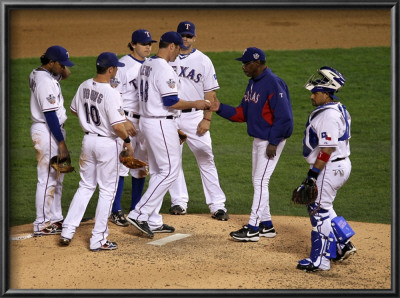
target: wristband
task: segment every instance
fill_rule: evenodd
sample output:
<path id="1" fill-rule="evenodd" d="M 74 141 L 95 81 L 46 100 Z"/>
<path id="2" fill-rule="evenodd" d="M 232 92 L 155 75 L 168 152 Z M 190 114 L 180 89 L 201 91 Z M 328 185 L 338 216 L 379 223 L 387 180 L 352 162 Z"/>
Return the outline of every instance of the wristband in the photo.
<path id="1" fill-rule="evenodd" d="M 125 140 L 124 138 L 124 143 L 130 143 L 131 141 L 129 137 L 129 135 Z"/>
<path id="2" fill-rule="evenodd" d="M 320 170 L 314 167 L 308 171 L 308 176 L 313 178 L 316 179 L 317 179 L 319 174 Z M 318 171 L 314 171 L 314 169 L 316 170 Z"/>
<path id="3" fill-rule="evenodd" d="M 321 150 L 318 155 L 317 158 L 318 159 L 325 162 L 328 162 L 330 158 L 330 154 L 328 154 L 324 152 Z"/>
<path id="4" fill-rule="evenodd" d="M 212 121 L 210 119 L 204 118 L 203 119 L 203 120 Z"/>

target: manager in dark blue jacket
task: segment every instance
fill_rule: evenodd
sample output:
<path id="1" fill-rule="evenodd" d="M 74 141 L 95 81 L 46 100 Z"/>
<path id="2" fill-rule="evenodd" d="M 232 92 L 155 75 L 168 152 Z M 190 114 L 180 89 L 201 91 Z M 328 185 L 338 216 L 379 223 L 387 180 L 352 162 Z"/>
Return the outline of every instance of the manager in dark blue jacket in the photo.
<path id="1" fill-rule="evenodd" d="M 265 53 L 258 48 L 250 47 L 245 50 L 242 57 L 235 59 L 242 62 L 242 68 L 244 72 L 250 79 L 243 99 L 237 108 L 221 103 L 216 99 L 211 108 L 220 116 L 234 122 L 247 122 L 247 131 L 250 136 L 254 137 L 252 155 L 252 175 L 254 191 L 252 209 L 248 224 L 238 231 L 231 232 L 230 236 L 239 241 L 258 241 L 260 236 L 272 238 L 277 235 L 271 219 L 269 203 L 269 191 L 268 187 L 270 178 L 276 166 L 287 139 L 291 136 L 293 129 L 293 119 L 289 91 L 285 82 L 271 71 L 266 65 Z"/>

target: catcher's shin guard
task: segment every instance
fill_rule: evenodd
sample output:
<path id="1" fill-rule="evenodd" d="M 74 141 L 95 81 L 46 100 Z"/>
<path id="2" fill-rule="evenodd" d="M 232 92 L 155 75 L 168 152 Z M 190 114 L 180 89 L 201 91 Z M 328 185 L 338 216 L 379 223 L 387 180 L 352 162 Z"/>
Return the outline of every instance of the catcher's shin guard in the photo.
<path id="1" fill-rule="evenodd" d="M 310 220 L 312 225 L 311 240 L 311 247 L 310 258 L 312 262 L 314 267 L 319 268 L 322 270 L 330 270 L 330 265 L 329 258 L 336 258 L 336 242 L 335 237 L 332 231 L 332 227 L 330 222 L 328 210 L 323 209 L 314 204 L 308 206 L 310 216 Z"/>
<path id="2" fill-rule="evenodd" d="M 334 259 L 337 257 L 336 244 L 336 240 L 334 235 L 333 232 L 330 232 L 329 236 L 327 239 L 327 245 L 325 253 L 326 258 L 330 259 Z"/>
<path id="3" fill-rule="evenodd" d="M 340 244 L 344 244 L 348 242 L 348 241 L 355 233 L 348 223 L 347 222 L 342 216 L 338 216 L 334 218 L 331 221 L 332 228 L 337 240 Z"/>

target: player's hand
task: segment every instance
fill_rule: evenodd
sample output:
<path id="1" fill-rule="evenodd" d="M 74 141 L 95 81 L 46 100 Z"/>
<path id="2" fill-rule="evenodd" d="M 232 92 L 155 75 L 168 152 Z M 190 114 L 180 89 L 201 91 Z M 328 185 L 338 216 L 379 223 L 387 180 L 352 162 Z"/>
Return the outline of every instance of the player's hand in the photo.
<path id="1" fill-rule="evenodd" d="M 69 152 L 66 144 L 64 140 L 58 143 L 58 155 L 60 160 L 64 160 L 65 159 L 69 156 Z"/>
<path id="2" fill-rule="evenodd" d="M 276 147 L 276 145 L 268 144 L 266 151 L 266 153 L 267 157 L 271 159 L 276 156 L 277 145 Z"/>
<path id="3" fill-rule="evenodd" d="M 64 80 L 68 78 L 70 76 L 71 72 L 68 67 L 64 66 L 64 68 L 62 69 L 60 73 L 62 81 L 63 80 Z"/>
<path id="4" fill-rule="evenodd" d="M 206 133 L 208 130 L 209 132 L 211 121 L 204 119 L 202 119 L 198 125 L 197 129 L 197 133 L 198 135 L 202 135 Z"/>
<path id="5" fill-rule="evenodd" d="M 130 136 L 132 137 L 136 135 L 137 133 L 137 131 L 135 127 L 132 122 L 127 119 L 126 118 L 126 122 L 124 124 L 126 130 L 129 135 Z"/>
<path id="6" fill-rule="evenodd" d="M 195 109 L 196 108 L 199 110 L 208 110 L 210 108 L 211 104 L 209 100 L 196 100 L 198 101 L 194 101 L 195 105 Z"/>
<path id="7" fill-rule="evenodd" d="M 209 110 L 215 112 L 217 112 L 219 110 L 220 104 L 219 100 L 215 97 L 211 106 Z"/>
<path id="8" fill-rule="evenodd" d="M 129 156 L 134 157 L 134 152 L 133 148 L 132 143 L 124 143 L 123 146 L 122 150 L 126 150 L 128 152 Z"/>

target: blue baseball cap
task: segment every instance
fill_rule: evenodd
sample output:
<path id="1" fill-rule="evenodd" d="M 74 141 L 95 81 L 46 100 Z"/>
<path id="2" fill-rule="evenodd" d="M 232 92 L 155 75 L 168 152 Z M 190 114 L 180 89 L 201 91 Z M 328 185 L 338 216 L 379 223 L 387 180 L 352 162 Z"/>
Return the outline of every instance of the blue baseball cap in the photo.
<path id="1" fill-rule="evenodd" d="M 192 22 L 188 21 L 184 21 L 180 23 L 179 24 L 177 28 L 177 32 L 182 35 L 183 34 L 188 34 L 194 36 L 195 36 L 195 26 Z"/>
<path id="2" fill-rule="evenodd" d="M 175 45 L 179 45 L 182 49 L 187 50 L 188 48 L 184 46 L 182 37 L 181 36 L 178 32 L 172 31 L 164 33 L 161 37 L 160 40 L 161 41 L 169 43 L 174 43 Z"/>
<path id="3" fill-rule="evenodd" d="M 111 67 L 121 67 L 125 66 L 125 64 L 118 61 L 118 58 L 116 54 L 111 52 L 104 52 L 100 54 L 97 59 L 96 64 L 98 66 L 106 68 Z"/>
<path id="4" fill-rule="evenodd" d="M 246 49 L 245 49 L 243 53 L 242 57 L 238 58 L 235 59 L 244 63 L 248 63 L 247 62 L 260 60 L 261 61 L 266 61 L 265 54 L 262 50 L 255 47 L 250 47 Z"/>
<path id="5" fill-rule="evenodd" d="M 73 62 L 69 60 L 69 55 L 68 51 L 64 48 L 60 46 L 52 46 L 47 49 L 45 54 L 43 55 L 47 58 L 53 61 L 58 62 L 63 65 L 68 67 L 75 66 Z"/>
<path id="6" fill-rule="evenodd" d="M 140 29 L 135 31 L 132 33 L 132 42 L 137 43 L 145 44 L 150 43 L 155 43 L 156 41 L 152 39 L 150 32 L 144 29 Z"/>

